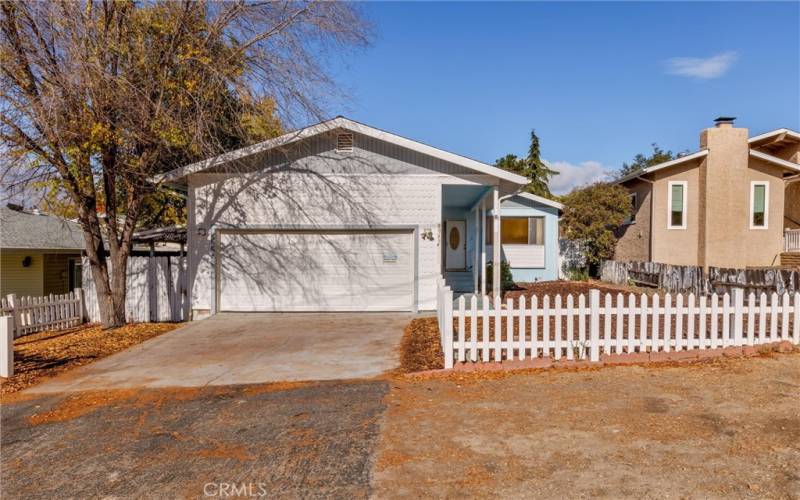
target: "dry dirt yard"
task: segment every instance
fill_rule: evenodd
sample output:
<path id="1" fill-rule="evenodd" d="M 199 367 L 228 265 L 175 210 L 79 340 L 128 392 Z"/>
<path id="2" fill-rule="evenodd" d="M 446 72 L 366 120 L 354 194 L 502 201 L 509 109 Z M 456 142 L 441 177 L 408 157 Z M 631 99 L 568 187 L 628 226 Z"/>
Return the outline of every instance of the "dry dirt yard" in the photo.
<path id="1" fill-rule="evenodd" d="M 530 373 L 459 374 L 445 378 L 395 381 L 385 400 L 387 406 L 372 478 L 372 494 L 377 497 L 494 497 L 583 498 L 587 497 L 684 498 L 800 498 L 800 354 L 796 353 L 743 359 L 722 359 L 695 365 L 650 367 L 632 366 L 573 371 L 542 371 Z"/>

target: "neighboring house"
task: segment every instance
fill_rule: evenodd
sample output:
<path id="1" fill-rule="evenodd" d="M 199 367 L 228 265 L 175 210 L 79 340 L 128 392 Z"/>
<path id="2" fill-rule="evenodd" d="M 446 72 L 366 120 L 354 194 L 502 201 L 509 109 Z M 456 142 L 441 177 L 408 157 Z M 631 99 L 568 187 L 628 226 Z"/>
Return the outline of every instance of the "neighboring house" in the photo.
<path id="1" fill-rule="evenodd" d="M 510 201 L 497 213 L 491 211 L 503 198 L 516 194 L 529 182 L 525 177 L 343 118 L 339 117 L 292 133 L 175 170 L 157 179 L 187 192 L 188 212 L 189 293 L 194 318 L 218 311 L 339 311 L 430 310 L 436 307 L 437 278 L 446 277 L 456 289 L 466 284 L 468 291 L 480 291 L 485 285 L 485 263 L 501 255 L 501 249 L 483 245 L 480 234 L 492 233 L 492 241 L 507 241 L 504 233 L 514 231 L 514 240 L 503 248 L 522 279 L 555 278 L 557 261 L 557 204 L 522 194 Z M 510 224 L 504 220 L 506 207 L 516 221 Z M 487 228 L 485 215 L 496 217 L 491 229 Z"/>
<path id="2" fill-rule="evenodd" d="M 23 210 L 20 206 L 11 205 L 0 208 L 0 295 L 4 296 L 12 293 L 22 296 L 40 296 L 52 294 L 63 294 L 81 286 L 81 258 L 84 242 L 82 229 L 77 223 L 56 217 Z"/>
<path id="3" fill-rule="evenodd" d="M 615 261 L 651 261 L 678 265 L 707 266 L 738 268 L 791 264 L 800 247 L 795 248 L 793 243 L 800 218 L 800 133 L 786 129 L 779 129 L 750 138 L 747 129 L 733 127 L 733 117 L 716 119 L 716 126 L 702 131 L 700 135 L 700 150 L 677 159 L 653 166 L 616 181 L 630 190 L 634 213 L 632 219 L 620 232 L 615 254 Z"/>

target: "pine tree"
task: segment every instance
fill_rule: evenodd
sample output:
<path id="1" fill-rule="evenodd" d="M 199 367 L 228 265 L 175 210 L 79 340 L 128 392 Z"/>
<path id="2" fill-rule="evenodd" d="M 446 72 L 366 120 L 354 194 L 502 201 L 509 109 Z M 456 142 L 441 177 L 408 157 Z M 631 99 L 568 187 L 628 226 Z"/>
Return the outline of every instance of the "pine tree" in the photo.
<path id="1" fill-rule="evenodd" d="M 559 173 L 548 167 L 541 158 L 540 141 L 534 130 L 532 130 L 529 150 L 526 158 L 520 158 L 513 154 L 509 154 L 497 160 L 495 164 L 496 167 L 522 175 L 530 179 L 530 183 L 526 186 L 524 190 L 535 195 L 551 198 L 553 197 L 549 189 L 548 185 L 550 177 Z"/>

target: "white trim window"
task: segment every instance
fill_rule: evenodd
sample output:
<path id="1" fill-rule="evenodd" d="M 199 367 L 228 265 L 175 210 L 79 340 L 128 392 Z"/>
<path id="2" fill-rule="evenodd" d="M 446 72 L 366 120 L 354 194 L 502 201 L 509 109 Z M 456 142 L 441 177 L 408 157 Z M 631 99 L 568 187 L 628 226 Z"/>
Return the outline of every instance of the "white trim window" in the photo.
<path id="1" fill-rule="evenodd" d="M 544 232 L 545 228 L 545 216 L 539 216 L 524 217 L 514 216 L 508 216 L 501 219 L 501 239 L 503 245 L 535 245 L 539 246 L 544 245 L 545 236 Z M 492 245 L 492 238 L 493 232 L 492 227 L 493 221 L 493 217 L 487 215 L 486 222 L 486 245 Z"/>
<path id="2" fill-rule="evenodd" d="M 668 184 L 668 192 L 667 215 L 668 229 L 687 229 L 687 199 L 688 185 L 687 181 L 670 181 Z"/>
<path id="3" fill-rule="evenodd" d="M 753 230 L 764 230 L 768 229 L 769 213 L 769 182 L 763 181 L 752 181 L 750 188 L 749 227 Z"/>

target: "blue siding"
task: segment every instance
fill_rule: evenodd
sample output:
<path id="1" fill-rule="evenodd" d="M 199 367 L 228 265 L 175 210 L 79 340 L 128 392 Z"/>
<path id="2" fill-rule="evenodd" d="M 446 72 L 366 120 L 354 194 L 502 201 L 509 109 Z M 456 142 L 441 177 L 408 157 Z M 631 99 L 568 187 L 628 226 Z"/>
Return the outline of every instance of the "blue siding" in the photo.
<path id="1" fill-rule="evenodd" d="M 503 204 L 502 216 L 533 217 L 545 217 L 545 268 L 511 268 L 512 276 L 516 282 L 528 282 L 552 280 L 558 279 L 558 257 L 559 253 L 558 242 L 558 209 L 539 204 L 528 200 L 523 200 L 531 205 L 527 207 L 520 207 L 519 198 L 514 198 Z"/>
<path id="2" fill-rule="evenodd" d="M 521 282 L 528 282 L 552 280 L 558 279 L 559 263 L 558 228 L 559 212 L 557 208 L 547 206 L 523 198 L 515 197 L 503 202 L 502 216 L 531 217 L 545 217 L 545 268 L 511 268 L 514 281 Z M 465 219 L 467 223 L 467 269 L 471 269 L 473 265 L 473 257 L 476 246 L 475 214 L 464 209 L 445 207 L 443 211 L 444 218 Z M 487 262 L 491 261 L 492 255 L 487 252 Z M 478 252 L 480 247 L 479 239 L 477 245 Z M 491 211 L 487 211 L 487 215 L 493 214 Z"/>

